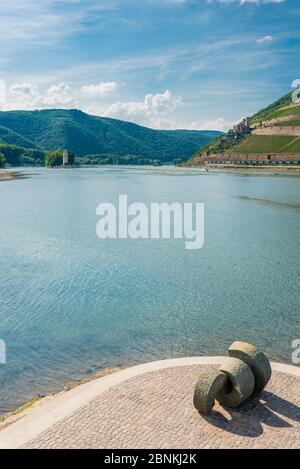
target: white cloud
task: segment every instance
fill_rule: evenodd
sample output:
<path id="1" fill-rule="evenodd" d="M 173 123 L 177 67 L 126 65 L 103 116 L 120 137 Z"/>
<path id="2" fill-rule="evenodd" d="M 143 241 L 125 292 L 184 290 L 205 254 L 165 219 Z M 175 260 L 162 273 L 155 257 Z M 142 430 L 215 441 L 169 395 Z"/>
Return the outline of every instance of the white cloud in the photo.
<path id="1" fill-rule="evenodd" d="M 94 18 L 102 14 L 107 14 L 119 8 L 119 0 L 113 0 L 25 0 L 0 0 L 0 9 L 1 13 L 0 24 L 1 33 L 0 50 L 1 61 L 6 60 L 11 60 L 12 52 L 18 51 L 27 47 L 39 47 L 48 45 L 57 47 L 62 40 L 89 28 L 89 19 Z"/>
<path id="2" fill-rule="evenodd" d="M 259 4 L 282 3 L 286 1 L 284 0 L 206 0 L 207 5 L 208 4 L 216 3 L 229 4 L 234 3 L 238 3 L 242 5 L 247 3 L 251 3 L 259 5 Z M 190 1 L 188 0 L 165 0 L 166 2 L 171 3 L 180 4 L 187 3 Z"/>
<path id="3" fill-rule="evenodd" d="M 9 43 L 10 46 L 22 47 L 26 43 L 34 44 L 38 41 L 52 41 L 65 36 L 79 29 L 83 16 L 82 14 L 75 14 L 68 17 L 59 12 L 57 8 L 54 10 L 55 2 L 48 0 L 37 2 L 33 0 L 28 0 L 25 2 L 22 0 L 12 0 L 8 2 L 0 0 L 1 16 L 1 31 L 3 44 Z"/>
<path id="4" fill-rule="evenodd" d="M 186 126 L 181 127 L 183 128 L 193 130 L 217 130 L 226 132 L 227 131 L 233 127 L 238 121 L 229 121 L 227 120 L 223 117 L 216 118 L 218 119 L 199 122 L 200 121 L 195 121 L 190 124 Z"/>
<path id="5" fill-rule="evenodd" d="M 0 105 L 2 105 L 6 100 L 6 82 L 2 79 L 0 79 Z"/>
<path id="6" fill-rule="evenodd" d="M 23 95 L 24 94 L 29 96 L 34 94 L 36 91 L 36 87 L 34 86 L 30 83 L 20 83 L 22 84 L 17 84 L 13 85 L 10 87 L 10 91 L 19 95 Z"/>
<path id="7" fill-rule="evenodd" d="M 207 4 L 216 3 L 229 4 L 234 3 L 238 3 L 241 5 L 245 4 L 250 3 L 258 5 L 273 4 L 277 4 L 285 2 L 285 0 L 207 0 Z"/>
<path id="8" fill-rule="evenodd" d="M 101 96 L 106 96 L 116 91 L 117 83 L 113 81 L 111 82 L 103 82 L 96 84 L 87 85 L 82 87 L 81 89 L 82 93 L 83 93 L 90 96 L 98 96 L 103 97 Z"/>
<path id="9" fill-rule="evenodd" d="M 168 89 L 163 93 L 151 94 L 147 94 L 144 100 L 144 104 L 146 111 L 160 113 L 168 111 L 171 111 L 181 104 L 182 100 L 182 96 L 174 96 Z"/>
<path id="10" fill-rule="evenodd" d="M 76 101 L 73 95 L 72 89 L 64 83 L 54 84 L 48 88 L 45 94 L 40 93 L 38 87 L 30 83 L 22 83 L 18 84 L 15 84 L 10 87 L 6 103 L 1 107 L 5 110 L 27 110 L 49 108 L 71 108 L 76 107 Z"/>
<path id="11" fill-rule="evenodd" d="M 272 35 L 267 35 L 261 38 L 258 38 L 256 41 L 257 44 L 262 44 L 269 43 L 273 42 L 274 39 Z"/>
<path id="12" fill-rule="evenodd" d="M 34 105 L 36 107 L 42 106 L 43 107 L 51 107 L 70 108 L 75 106 L 76 102 L 74 97 L 72 93 L 72 89 L 64 83 L 60 83 L 57 85 L 54 84 L 49 87 L 47 91 L 47 95 L 43 96 L 40 96 L 35 100 Z"/>
<path id="13" fill-rule="evenodd" d="M 2 106 L 4 110 L 19 109 L 24 110 L 32 108 L 32 103 L 37 99 L 39 95 L 37 87 L 29 82 L 23 82 L 25 83 L 20 83 L 12 85 L 9 89 L 7 96 L 7 101 Z"/>
<path id="14" fill-rule="evenodd" d="M 71 92 L 71 88 L 67 85 L 64 83 L 59 83 L 58 85 L 52 84 L 48 89 L 48 95 L 66 95 L 70 93 Z"/>
<path id="15" fill-rule="evenodd" d="M 157 128 L 168 128 L 173 127 L 174 123 L 170 120 L 170 113 L 182 104 L 182 96 L 176 96 L 169 90 L 165 90 L 165 93 L 150 94 L 150 93 L 145 96 L 143 101 L 133 101 L 123 102 L 119 101 L 111 104 L 108 108 L 104 108 L 91 107 L 86 110 L 99 115 L 121 119 Z"/>

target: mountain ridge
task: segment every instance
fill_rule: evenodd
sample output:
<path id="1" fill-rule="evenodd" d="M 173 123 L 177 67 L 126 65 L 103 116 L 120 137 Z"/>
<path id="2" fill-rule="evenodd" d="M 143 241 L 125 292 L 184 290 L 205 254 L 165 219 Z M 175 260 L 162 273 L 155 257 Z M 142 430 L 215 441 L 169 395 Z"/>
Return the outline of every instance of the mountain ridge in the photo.
<path id="1" fill-rule="evenodd" d="M 24 111 L 0 111 L 0 142 L 7 144 L 46 151 L 50 151 L 59 148 L 66 148 L 75 152 L 78 157 L 109 155 L 113 155 L 121 158 L 127 155 L 165 162 L 172 162 L 177 159 L 182 161 L 196 152 L 198 148 L 212 141 L 215 136 L 222 133 L 217 131 L 177 130 L 156 130 L 121 120 L 90 115 L 78 110 L 52 109 L 48 110 Z"/>

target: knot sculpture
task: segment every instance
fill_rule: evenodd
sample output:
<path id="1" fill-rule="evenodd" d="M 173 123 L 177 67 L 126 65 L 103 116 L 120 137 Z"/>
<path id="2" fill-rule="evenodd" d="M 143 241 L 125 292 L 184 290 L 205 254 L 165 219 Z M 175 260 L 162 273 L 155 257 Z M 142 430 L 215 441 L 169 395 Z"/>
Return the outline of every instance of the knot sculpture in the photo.
<path id="1" fill-rule="evenodd" d="M 208 367 L 200 376 L 195 387 L 194 398 L 194 407 L 202 414 L 209 415 L 213 407 L 216 399 L 222 405 L 234 408 L 239 406 L 254 394 L 262 391 L 270 379 L 272 374 L 270 363 L 266 355 L 255 346 L 244 342 L 237 341 L 232 343 L 228 350 L 229 357 L 225 359 L 222 365 L 218 368 L 212 366 Z"/>

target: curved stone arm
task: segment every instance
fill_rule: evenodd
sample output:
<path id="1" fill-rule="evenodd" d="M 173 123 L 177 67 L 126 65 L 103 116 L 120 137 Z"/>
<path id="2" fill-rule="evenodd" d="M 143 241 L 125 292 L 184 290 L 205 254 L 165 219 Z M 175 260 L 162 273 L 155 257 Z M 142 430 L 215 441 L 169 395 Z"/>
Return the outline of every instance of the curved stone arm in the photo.
<path id="1" fill-rule="evenodd" d="M 250 368 L 255 377 L 255 381 L 254 392 L 256 393 L 262 391 L 269 381 L 271 377 L 271 366 L 269 361 L 265 354 L 255 346 L 244 342 L 236 341 L 230 346 L 228 350 L 229 356 L 239 359 L 246 363 Z"/>
<path id="2" fill-rule="evenodd" d="M 238 407 L 247 399 L 252 395 L 255 383 L 254 375 L 248 365 L 242 361 L 236 358 L 229 358 L 221 365 L 220 370 L 228 377 L 227 383 L 219 392 L 216 398 L 223 405 L 230 407 Z"/>
<path id="3" fill-rule="evenodd" d="M 209 415 L 215 403 L 215 399 L 218 394 L 224 387 L 226 385 L 227 379 L 226 375 L 221 371 L 216 368 L 211 366 L 212 367 L 207 367 L 205 371 L 201 374 L 197 382 L 194 394 L 194 405 L 197 410 L 205 415 Z"/>

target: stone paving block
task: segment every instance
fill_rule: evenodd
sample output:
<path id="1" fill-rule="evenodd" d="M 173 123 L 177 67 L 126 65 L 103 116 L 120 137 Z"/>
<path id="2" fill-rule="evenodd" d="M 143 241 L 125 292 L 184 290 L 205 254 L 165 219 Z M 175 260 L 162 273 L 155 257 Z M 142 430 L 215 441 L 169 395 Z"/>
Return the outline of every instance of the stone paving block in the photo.
<path id="1" fill-rule="evenodd" d="M 226 409 L 216 403 L 210 416 L 200 415 L 194 407 L 192 398 L 195 384 L 199 375 L 207 366 L 192 365 L 165 369 L 147 373 L 126 381 L 126 393 L 124 393 L 124 383 L 115 386 L 75 412 L 54 425 L 23 447 L 28 448 L 100 448 L 112 449 L 123 448 L 167 448 L 171 449 L 212 448 L 216 445 L 221 448 L 300 448 L 300 396 L 299 391 L 300 381 L 299 377 L 275 371 L 266 389 L 251 401 L 247 401 L 242 408 Z"/>

